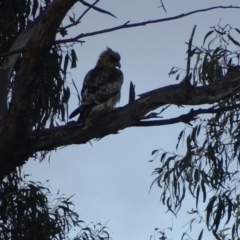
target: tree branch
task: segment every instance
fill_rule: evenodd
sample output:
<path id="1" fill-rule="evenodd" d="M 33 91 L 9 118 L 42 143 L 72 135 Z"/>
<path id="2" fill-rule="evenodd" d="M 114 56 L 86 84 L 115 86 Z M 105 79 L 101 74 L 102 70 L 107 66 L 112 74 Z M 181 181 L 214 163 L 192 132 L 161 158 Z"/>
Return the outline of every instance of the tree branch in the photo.
<path id="1" fill-rule="evenodd" d="M 189 16 L 200 12 L 204 12 L 213 10 L 218 9 L 230 9 L 228 8 L 235 9 L 240 9 L 240 6 L 235 6 L 229 5 L 231 6 L 217 6 L 209 8 L 196 10 L 183 14 L 167 18 L 158 19 L 154 20 L 145 21 L 137 23 L 129 24 L 129 21 L 123 24 L 116 27 L 106 29 L 98 31 L 87 33 L 82 33 L 73 38 L 65 39 L 64 41 L 64 39 L 56 41 L 57 44 L 64 43 L 73 42 L 77 42 L 79 39 L 87 37 L 101 34 L 119 30 L 122 29 L 130 28 L 134 27 L 143 26 L 150 24 L 158 23 L 168 21 L 174 20 Z"/>
<path id="2" fill-rule="evenodd" d="M 137 126 L 144 117 L 147 114 L 153 110 L 168 104 L 185 105 L 192 105 L 211 104 L 224 98 L 235 91 L 240 90 L 240 75 L 235 77 L 230 81 L 226 81 L 224 77 L 218 83 L 207 86 L 195 87 L 190 85 L 180 84 L 172 85 L 154 90 L 140 95 L 140 98 L 118 109 L 107 114 L 102 114 L 96 117 L 90 117 L 87 124 L 83 126 L 73 122 L 64 126 L 36 131 L 32 132 L 29 136 L 29 145 L 28 147 L 32 153 L 39 151 L 52 150 L 58 147 L 73 144 L 83 144 L 95 138 L 101 138 L 110 134 L 116 133 L 120 130 L 133 126 Z M 211 109 L 202 109 L 196 110 L 195 114 L 206 113 L 208 111 L 213 113 L 219 110 L 209 108 Z M 225 110 L 229 110 L 229 108 L 225 108 Z"/>
<path id="3" fill-rule="evenodd" d="M 240 104 L 239 104 L 237 105 L 236 105 L 228 107 L 215 108 L 201 109 L 201 108 L 196 110 L 192 109 L 186 114 L 184 114 L 174 118 L 162 120 L 143 121 L 142 121 L 134 123 L 132 126 L 139 127 L 158 126 L 174 124 L 182 122 L 183 123 L 185 123 L 191 125 L 191 123 L 190 122 L 197 119 L 196 116 L 202 114 L 213 114 L 221 112 L 231 111 L 235 109 L 240 108 Z"/>

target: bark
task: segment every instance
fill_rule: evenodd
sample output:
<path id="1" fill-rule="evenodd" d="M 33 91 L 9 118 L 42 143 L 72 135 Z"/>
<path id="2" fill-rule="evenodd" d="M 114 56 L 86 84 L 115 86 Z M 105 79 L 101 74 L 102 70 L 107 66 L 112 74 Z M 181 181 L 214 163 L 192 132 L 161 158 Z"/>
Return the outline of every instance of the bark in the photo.
<path id="1" fill-rule="evenodd" d="M 95 138 L 101 138 L 111 134 L 119 133 L 117 132 L 128 127 L 140 125 L 139 124 L 146 114 L 158 108 L 167 104 L 186 105 L 192 105 L 211 104 L 224 98 L 235 92 L 239 91 L 240 87 L 240 74 L 229 81 L 223 80 L 217 83 L 207 86 L 196 87 L 183 83 L 172 85 L 154 90 L 140 95 L 140 98 L 130 103 L 107 114 L 90 117 L 88 123 L 83 126 L 75 122 L 62 126 L 50 129 L 41 130 L 32 132 L 29 136 L 29 147 L 31 154 L 39 151 L 56 149 L 57 147 L 75 144 L 83 144 Z M 157 125 L 153 122 L 152 126 Z"/>

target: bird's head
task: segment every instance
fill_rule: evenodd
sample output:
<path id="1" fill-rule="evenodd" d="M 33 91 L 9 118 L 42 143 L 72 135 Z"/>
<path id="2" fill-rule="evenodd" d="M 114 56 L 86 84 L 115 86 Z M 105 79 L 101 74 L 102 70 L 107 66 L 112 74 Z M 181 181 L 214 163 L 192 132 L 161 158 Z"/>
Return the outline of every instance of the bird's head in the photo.
<path id="1" fill-rule="evenodd" d="M 107 50 L 103 51 L 100 55 L 98 60 L 96 66 L 101 67 L 117 67 L 121 68 L 120 60 L 121 58 L 119 54 L 111 49 L 112 48 L 107 48 Z"/>

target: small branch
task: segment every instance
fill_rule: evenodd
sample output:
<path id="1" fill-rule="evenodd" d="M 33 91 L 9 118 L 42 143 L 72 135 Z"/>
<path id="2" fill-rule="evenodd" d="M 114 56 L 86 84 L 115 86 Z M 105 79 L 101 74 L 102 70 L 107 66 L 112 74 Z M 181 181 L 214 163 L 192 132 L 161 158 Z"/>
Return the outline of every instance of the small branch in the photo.
<path id="1" fill-rule="evenodd" d="M 55 42 L 61 44 L 59 43 L 75 42 L 80 39 L 83 38 L 87 37 L 101 34 L 119 30 L 122 29 L 135 27 L 148 25 L 149 24 L 159 23 L 162 22 L 174 20 L 189 16 L 200 12 L 204 12 L 213 10 L 218 9 L 240 9 L 240 6 L 233 6 L 229 5 L 231 6 L 217 6 L 209 8 L 196 10 L 183 14 L 182 14 L 172 17 L 160 19 L 146 21 L 137 23 L 129 24 L 129 20 L 128 22 L 123 24 L 116 27 L 106 29 L 98 31 L 87 33 L 86 34 L 82 33 L 73 38 L 63 40 L 59 40 Z"/>
<path id="2" fill-rule="evenodd" d="M 86 2 L 83 0 L 79 0 L 79 2 L 80 2 L 84 5 L 92 8 L 97 11 L 111 16 L 115 18 L 116 18 L 116 16 L 109 12 L 100 8 L 96 7 L 92 4 L 90 4 Z"/>
<path id="3" fill-rule="evenodd" d="M 190 122 L 195 120 L 198 118 L 195 116 L 202 114 L 217 114 L 215 113 L 230 111 L 236 109 L 240 107 L 240 104 L 237 105 L 229 107 L 225 107 L 214 109 L 216 108 L 212 107 L 207 109 L 201 109 L 195 110 L 191 109 L 189 113 L 178 116 L 179 117 L 164 120 L 160 120 L 144 121 L 137 122 L 132 124 L 131 126 L 138 127 L 145 127 L 158 126 L 174 124 L 182 122 L 183 123 L 185 123 L 191 125 Z"/>

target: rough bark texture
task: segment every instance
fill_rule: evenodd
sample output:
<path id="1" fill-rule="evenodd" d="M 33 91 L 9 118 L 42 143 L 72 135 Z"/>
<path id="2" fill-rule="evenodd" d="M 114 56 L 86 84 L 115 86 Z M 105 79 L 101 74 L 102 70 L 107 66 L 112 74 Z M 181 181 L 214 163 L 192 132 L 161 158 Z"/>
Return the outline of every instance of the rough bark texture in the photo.
<path id="1" fill-rule="evenodd" d="M 40 80 L 38 77 L 38 72 L 44 61 L 44 57 L 49 51 L 55 39 L 56 33 L 63 19 L 70 8 L 74 5 L 77 0 L 55 0 L 46 10 L 42 15 L 39 21 L 36 29 L 32 37 L 27 46 L 21 68 L 17 77 L 13 91 L 11 106 L 8 113 L 1 136 L 0 143 L 0 180 L 2 180 L 4 176 L 10 173 L 15 167 L 23 164 L 29 157 L 30 152 L 28 148 L 28 140 L 31 111 L 31 103 L 33 95 L 33 89 L 38 87 Z"/>

